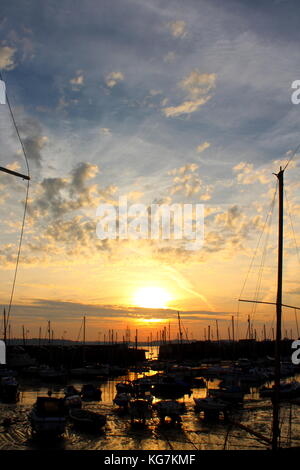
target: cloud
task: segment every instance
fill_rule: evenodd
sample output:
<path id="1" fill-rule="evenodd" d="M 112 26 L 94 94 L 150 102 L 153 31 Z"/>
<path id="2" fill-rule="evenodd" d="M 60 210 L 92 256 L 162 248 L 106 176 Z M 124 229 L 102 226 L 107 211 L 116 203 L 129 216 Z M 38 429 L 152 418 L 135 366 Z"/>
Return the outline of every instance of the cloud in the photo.
<path id="1" fill-rule="evenodd" d="M 206 141 L 201 144 L 197 146 L 197 152 L 200 153 L 204 151 L 205 150 L 210 147 L 211 144 L 208 142 Z"/>
<path id="2" fill-rule="evenodd" d="M 72 89 L 74 90 L 78 90 L 84 83 L 84 78 L 83 74 L 79 74 L 70 80 L 70 82 L 71 86 L 72 84 Z"/>
<path id="3" fill-rule="evenodd" d="M 109 88 L 113 88 L 119 82 L 123 80 L 124 80 L 124 76 L 122 72 L 112 72 L 106 76 L 106 84 Z"/>
<path id="4" fill-rule="evenodd" d="M 14 62 L 13 58 L 14 54 L 16 51 L 16 49 L 7 46 L 3 46 L 1 47 L 0 48 L 0 69 L 7 70 L 12 70 L 15 66 L 16 65 Z"/>
<path id="5" fill-rule="evenodd" d="M 181 88 L 187 91 L 190 97 L 195 98 L 195 99 L 202 95 L 207 94 L 211 89 L 215 88 L 216 77 L 216 73 L 207 74 L 209 73 L 201 73 L 197 70 L 193 70 L 188 76 L 181 80 L 180 84 Z"/>
<path id="6" fill-rule="evenodd" d="M 186 30 L 186 22 L 182 20 L 176 20 L 178 21 L 169 22 L 168 25 L 170 31 L 173 36 L 177 38 L 181 38 L 185 37 L 187 33 Z"/>
<path id="7" fill-rule="evenodd" d="M 186 94 L 187 98 L 184 102 L 177 106 L 163 108 L 163 112 L 166 117 L 175 117 L 184 114 L 188 114 L 192 113 L 196 111 L 203 105 L 209 101 L 211 97 L 208 92 L 215 88 L 216 74 L 201 73 L 197 70 L 193 70 L 191 73 L 182 80 L 179 83 L 180 88 L 184 90 Z"/>
<path id="8" fill-rule="evenodd" d="M 207 184 L 201 179 L 199 174 L 197 171 L 199 167 L 196 163 L 189 163 L 183 166 L 169 171 L 167 174 L 173 176 L 172 184 L 167 190 L 168 194 L 173 195 L 183 193 L 185 196 L 190 197 L 194 195 L 202 201 L 206 201 L 210 200 L 214 188 L 212 184 Z"/>
<path id="9" fill-rule="evenodd" d="M 28 159 L 35 163 L 37 166 L 41 166 L 41 159 L 42 161 L 41 150 L 44 148 L 48 141 L 48 137 L 46 136 L 39 136 L 35 137 L 26 137 L 23 141 Z"/>
<path id="10" fill-rule="evenodd" d="M 260 182 L 262 184 L 266 184 L 270 182 L 271 178 L 270 173 L 268 169 L 253 170 L 253 164 L 245 162 L 241 162 L 232 168 L 237 173 L 236 177 L 239 184 L 247 185 L 252 184 L 256 182 Z"/>
<path id="11" fill-rule="evenodd" d="M 110 136 L 112 135 L 111 130 L 112 129 L 106 128 L 100 128 L 100 133 L 105 136 Z"/>
<path id="12" fill-rule="evenodd" d="M 85 162 L 81 162 L 73 168 L 70 177 L 64 177 L 44 178 L 38 186 L 36 196 L 29 202 L 29 215 L 37 217 L 44 215 L 49 216 L 56 219 L 72 211 L 80 209 L 87 206 L 94 207 L 99 199 L 98 189 L 97 185 L 86 185 L 87 181 L 94 178 L 98 172 L 98 166 Z"/>
<path id="13" fill-rule="evenodd" d="M 166 117 L 175 117 L 184 114 L 189 114 L 194 112 L 198 110 L 200 106 L 204 105 L 211 97 L 209 96 L 205 98 L 201 98 L 193 101 L 186 101 L 179 105 L 174 107 L 168 107 L 163 109 L 163 111 Z"/>
<path id="14" fill-rule="evenodd" d="M 33 118 L 26 114 L 25 113 L 23 108 L 15 108 L 15 118 L 18 125 L 19 129 L 29 162 L 29 166 L 32 162 L 37 168 L 41 168 L 43 159 L 42 156 L 42 152 L 45 147 L 49 141 L 47 136 L 38 119 Z M 20 146 L 16 154 L 21 154 Z"/>

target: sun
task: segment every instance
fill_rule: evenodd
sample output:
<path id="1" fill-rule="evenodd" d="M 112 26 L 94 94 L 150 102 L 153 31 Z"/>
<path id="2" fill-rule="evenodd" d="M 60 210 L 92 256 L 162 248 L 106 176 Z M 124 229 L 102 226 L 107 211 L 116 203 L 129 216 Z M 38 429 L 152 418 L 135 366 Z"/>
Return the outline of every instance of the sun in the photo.
<path id="1" fill-rule="evenodd" d="M 171 296 L 168 291 L 163 288 L 159 287 L 145 287 L 137 290 L 134 296 L 134 304 L 139 307 L 146 308 L 159 308 L 163 309 L 168 307 L 167 303 L 171 300 Z"/>

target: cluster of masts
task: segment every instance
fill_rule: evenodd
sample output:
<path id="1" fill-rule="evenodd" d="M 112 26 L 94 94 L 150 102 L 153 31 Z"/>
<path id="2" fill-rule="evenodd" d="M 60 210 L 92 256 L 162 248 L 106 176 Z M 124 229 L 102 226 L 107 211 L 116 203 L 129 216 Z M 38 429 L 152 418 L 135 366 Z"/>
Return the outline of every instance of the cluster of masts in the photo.
<path id="1" fill-rule="evenodd" d="M 244 332 L 244 335 L 237 335 L 237 327 L 233 315 L 227 328 L 227 336 L 225 333 L 225 328 L 223 324 L 223 336 L 220 332 L 219 325 L 219 320 L 215 319 L 215 329 L 210 324 L 202 330 L 203 333 L 197 338 L 192 332 L 189 334 L 188 328 L 184 328 L 182 321 L 179 316 L 178 328 L 176 325 L 176 333 L 171 326 L 171 322 L 168 322 L 168 326 L 152 331 L 145 337 L 138 329 L 132 330 L 127 326 L 125 332 L 113 329 L 98 331 L 97 336 L 93 341 L 89 339 L 89 343 L 105 344 L 110 345 L 122 343 L 136 345 L 141 344 L 149 346 L 157 346 L 170 343 L 178 343 L 198 341 L 215 341 L 213 342 L 227 341 L 234 342 L 240 339 L 259 341 L 275 341 L 275 327 L 269 328 L 267 333 L 266 324 L 259 328 L 254 328 L 254 322 L 250 320 L 250 314 L 247 321 L 247 328 Z M 12 331 L 11 324 L 7 325 L 6 331 L 2 338 L 9 344 L 12 341 L 21 339 L 25 346 L 32 338 L 40 344 L 52 344 L 55 342 L 66 343 L 71 340 L 67 336 L 66 329 L 61 336 L 55 334 L 55 330 L 52 327 L 51 321 L 47 321 L 46 328 L 39 327 L 38 337 L 31 336 L 29 330 L 22 324 L 22 330 L 21 337 L 16 337 L 12 336 Z M 86 343 L 86 317 L 83 317 L 83 331 L 81 337 L 74 342 Z M 284 329 L 284 339 L 295 339 L 292 327 L 290 330 Z"/>

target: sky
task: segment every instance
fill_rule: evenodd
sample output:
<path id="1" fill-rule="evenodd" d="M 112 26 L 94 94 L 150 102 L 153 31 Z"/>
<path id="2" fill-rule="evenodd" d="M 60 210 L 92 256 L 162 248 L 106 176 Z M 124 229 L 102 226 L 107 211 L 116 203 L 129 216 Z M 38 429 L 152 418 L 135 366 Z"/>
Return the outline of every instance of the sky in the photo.
<path id="1" fill-rule="evenodd" d="M 239 297 L 274 302 L 276 294 L 276 199 L 272 207 L 276 184 L 274 173 L 292 157 L 285 174 L 286 206 L 284 269 L 284 303 L 300 307 L 299 260 L 299 156 L 296 150 L 300 142 L 300 107 L 291 102 L 292 82 L 299 79 L 299 3 L 295 1 L 197 0 L 148 0 L 14 1 L 2 0 L 0 24 L 0 67 L 13 112 L 28 159 L 31 177 L 24 235 L 17 279 L 10 316 L 12 336 L 20 336 L 23 324 L 31 337 L 37 336 L 40 326 L 45 332 L 50 319 L 56 337 L 76 338 L 84 314 L 87 319 L 87 337 L 91 340 L 103 339 L 113 328 L 121 340 L 127 327 L 145 339 L 170 324 L 172 338 L 178 334 L 177 315 L 179 310 L 189 338 L 202 339 L 210 324 L 212 335 L 216 336 L 216 319 L 223 339 L 227 337 L 233 314 L 241 337 L 245 336 L 249 314 L 260 339 L 264 323 L 270 336 L 274 325 L 274 307 L 237 303 Z M 129 204 L 204 204 L 204 243 L 198 250 L 188 250 L 186 240 L 117 239 L 97 239 L 96 229 L 99 218 L 97 208 L 102 204 L 117 205 L 120 197 L 126 197 Z M 2 172 L 0 176 L 0 208 L 2 215 L 2 228 L 0 236 L 0 293 L 2 306 L 9 305 L 26 193 L 26 182 Z M 25 161 L 7 105 L 0 105 L 1 166 L 27 173 Z M 283 327 L 290 336 L 297 336 L 294 310 L 285 309 Z"/>

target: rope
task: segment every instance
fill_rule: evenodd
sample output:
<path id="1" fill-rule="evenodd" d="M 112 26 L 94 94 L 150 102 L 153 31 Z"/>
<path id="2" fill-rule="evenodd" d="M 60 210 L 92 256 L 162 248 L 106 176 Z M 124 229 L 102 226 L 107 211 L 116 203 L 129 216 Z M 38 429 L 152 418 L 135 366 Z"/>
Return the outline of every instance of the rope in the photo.
<path id="1" fill-rule="evenodd" d="M 290 208 L 290 206 L 286 191 L 284 189 L 284 193 L 287 205 L 287 209 L 289 217 L 292 230 L 294 242 L 295 244 L 297 256 L 298 262 L 300 265 L 300 258 L 299 251 L 296 239 L 294 227 L 292 220 Z"/>
<path id="2" fill-rule="evenodd" d="M 285 171 L 285 170 L 288 166 L 291 161 L 294 157 L 300 147 L 300 144 L 299 144 L 294 151 L 291 156 L 284 168 L 283 171 Z"/>
<path id="3" fill-rule="evenodd" d="M 273 212 L 273 208 L 275 203 L 275 200 L 277 192 L 277 184 L 276 187 L 274 194 L 273 199 L 271 203 L 270 208 L 266 217 L 263 228 L 259 237 L 259 239 L 252 258 L 248 271 L 239 296 L 241 298 L 242 295 L 247 281 L 253 265 L 254 260 L 258 250 L 262 236 L 265 230 L 271 212 L 272 213 Z"/>
<path id="4" fill-rule="evenodd" d="M 266 228 L 271 225 L 272 218 L 275 202 L 278 186 L 277 182 L 274 192 L 273 198 L 270 205 L 265 221 L 252 257 L 250 265 L 240 293 L 239 299 L 241 298 L 253 266 L 254 261 L 259 249 L 262 237 L 265 232 Z M 255 294 L 255 300 L 257 300 L 261 283 L 263 271 L 263 265 L 265 260 L 267 247 L 268 237 L 269 239 L 269 232 L 266 239 L 259 271 L 259 277 L 256 285 Z M 253 304 L 251 314 L 250 324 L 254 316 L 258 304 Z M 239 322 L 239 305 L 240 303 L 238 299 L 237 318 Z M 249 340 L 251 336 L 250 325 L 249 326 Z"/>
<path id="5" fill-rule="evenodd" d="M 259 270 L 257 283 L 255 293 L 254 300 L 257 301 L 259 296 L 263 274 L 263 273 L 267 252 L 270 230 L 269 230 L 271 226 L 273 214 L 275 199 L 275 197 L 274 197 L 271 208 L 270 215 L 268 223 L 267 232 L 265 243 L 263 250 L 260 266 Z M 250 317 L 253 324 L 254 316 L 256 313 L 258 303 L 253 303 L 252 307 L 252 311 Z M 276 195 L 277 190 L 274 194 Z"/>
<path id="6" fill-rule="evenodd" d="M 17 275 L 21 251 L 23 237 L 25 224 L 26 215 L 28 203 L 29 189 L 30 182 L 31 181 L 27 180 L 26 194 L 23 214 L 22 221 L 21 231 L 19 240 L 17 257 L 16 262 L 13 280 L 10 298 L 9 303 L 7 316 L 5 328 L 5 331 L 9 323 L 9 319 L 13 300 Z M 21 137 L 19 131 L 16 121 L 13 114 L 8 95 L 6 90 L 6 99 L 12 120 L 14 127 L 20 143 L 25 160 L 27 169 L 27 174 L 30 178 L 30 173 L 28 160 L 25 147 Z M 2 74 L 0 70 L 0 79 L 3 80 Z"/>

